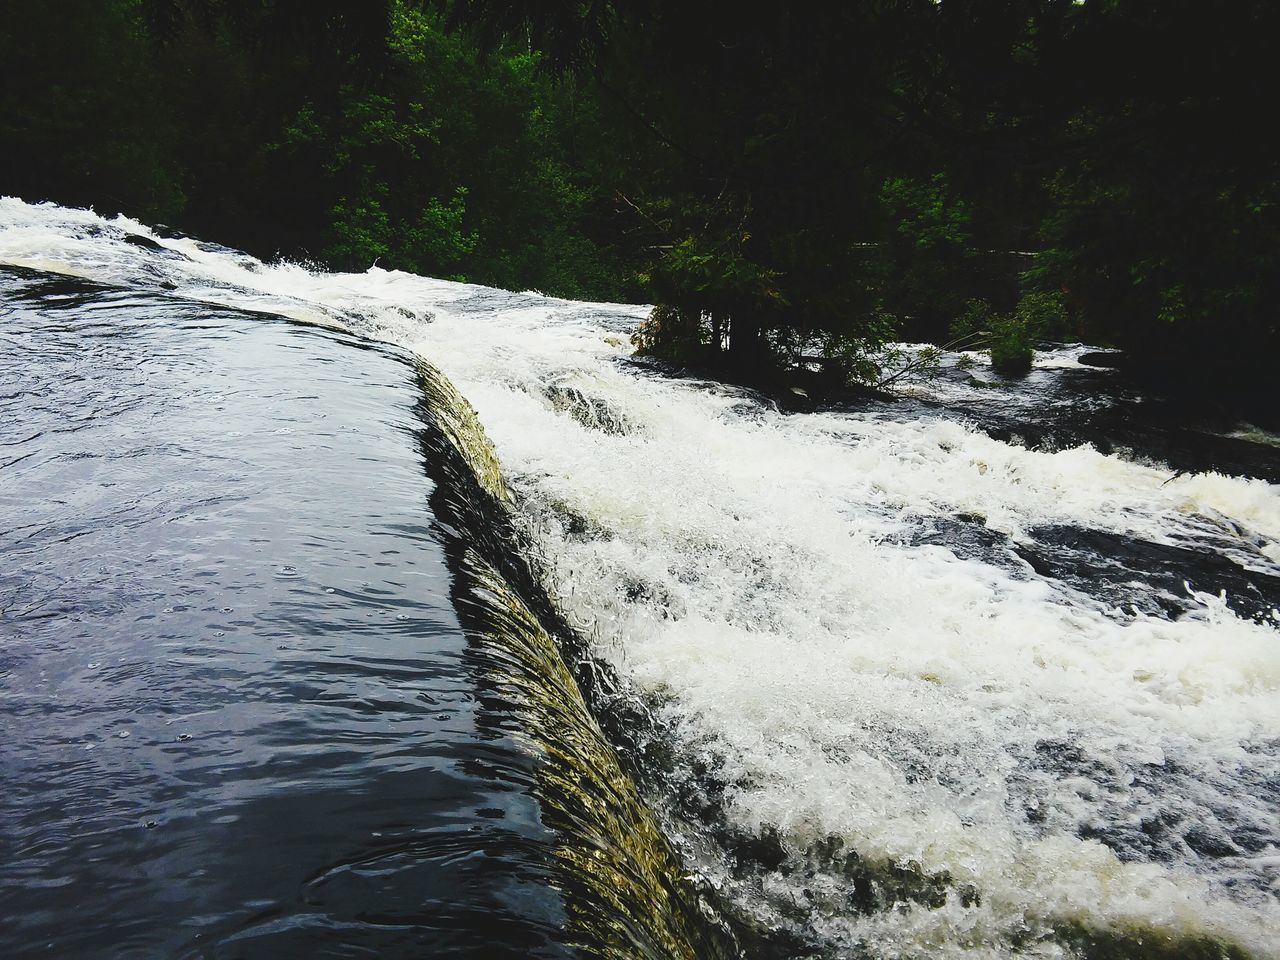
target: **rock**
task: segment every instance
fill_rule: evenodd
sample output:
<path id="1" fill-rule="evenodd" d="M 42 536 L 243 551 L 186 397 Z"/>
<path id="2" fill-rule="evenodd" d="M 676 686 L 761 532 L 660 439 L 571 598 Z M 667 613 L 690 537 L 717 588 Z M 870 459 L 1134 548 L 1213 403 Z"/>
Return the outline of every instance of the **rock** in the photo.
<path id="1" fill-rule="evenodd" d="M 124 242 L 144 248 L 158 251 L 167 252 L 165 248 L 155 240 L 141 235 L 133 234 L 126 234 L 124 238 Z"/>
<path id="2" fill-rule="evenodd" d="M 1090 351 L 1079 355 L 1078 362 L 1090 366 L 1104 368 L 1120 368 L 1126 364 L 1125 355 L 1118 351 Z"/>

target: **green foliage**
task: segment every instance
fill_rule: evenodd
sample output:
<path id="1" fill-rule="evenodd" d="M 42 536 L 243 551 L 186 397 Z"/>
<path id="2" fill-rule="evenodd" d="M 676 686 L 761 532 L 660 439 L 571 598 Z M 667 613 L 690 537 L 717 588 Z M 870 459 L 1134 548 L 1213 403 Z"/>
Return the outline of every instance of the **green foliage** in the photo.
<path id="1" fill-rule="evenodd" d="M 334 207 L 332 224 L 335 240 L 325 249 L 324 256 L 332 262 L 343 264 L 360 264 L 381 261 L 384 267 L 402 269 L 421 269 L 446 278 L 466 280 L 460 271 L 476 244 L 476 235 L 465 231 L 463 224 L 466 190 L 460 186 L 447 203 L 431 197 L 412 220 L 393 223 L 387 213 L 383 202 L 387 189 L 384 184 L 378 184 L 356 202 L 343 197 Z"/>
<path id="2" fill-rule="evenodd" d="M 318 258 L 340 268 L 392 267 L 586 299 L 644 299 L 669 307 L 651 331 L 655 353 L 754 373 L 812 361 L 815 351 L 838 379 L 879 382 L 913 361 L 892 355 L 891 337 L 940 340 L 970 299 L 989 302 L 988 347 L 1003 369 L 1025 367 L 1035 335 L 1077 336 L 1120 345 L 1180 385 L 1265 383 L 1280 337 L 1280 160 L 1267 142 L 1269 41 L 1280 28 L 1280 6 L 1247 0 L 1206 17 L 1198 6 L 1043 0 L 979 6 L 918 0 L 803 7 L 778 3 L 725 12 L 715 5 L 610 0 L 589 4 L 513 4 L 487 0 L 372 0 L 360 4 L 263 0 L 6 0 L 0 42 L 0 190 L 158 219 L 262 254 Z"/>
<path id="3" fill-rule="evenodd" d="M 1018 322 L 1035 338 L 1058 337 L 1065 332 L 1067 321 L 1067 313 L 1061 295 L 1056 293 L 1031 290 L 1024 293 L 1018 300 L 1014 315 Z"/>
<path id="4" fill-rule="evenodd" d="M 384 74 L 372 85 L 366 80 L 344 84 L 337 91 L 336 109 L 309 99 L 288 122 L 274 150 L 282 166 L 311 168 L 319 173 L 313 189 L 328 199 L 329 215 L 321 257 L 339 267 L 362 270 L 375 261 L 387 267 L 572 296 L 617 294 L 626 281 L 614 258 L 577 227 L 588 198 L 559 149 L 570 121 L 551 78 L 537 70 L 538 57 L 526 50 L 499 50 L 484 58 L 465 38 L 443 32 L 435 16 L 399 1 L 392 6 Z"/>
<path id="5" fill-rule="evenodd" d="M 936 173 L 926 181 L 899 176 L 886 179 L 880 189 L 880 199 L 892 224 L 895 239 L 916 251 L 931 253 L 945 251 L 955 256 L 964 256 L 972 246 L 971 221 L 972 217 L 969 204 L 951 194 L 945 173 Z"/>
<path id="6" fill-rule="evenodd" d="M 895 381 L 903 373 L 936 363 L 936 354 L 929 354 L 922 365 L 907 357 L 899 350 L 889 346 L 898 329 L 897 317 L 879 310 L 864 319 L 855 332 L 829 331 L 822 338 L 822 354 L 828 362 L 830 374 L 837 378 L 840 384 L 880 385 L 884 382 L 887 370 L 896 371 L 890 375 Z"/>
<path id="7" fill-rule="evenodd" d="M 975 299 L 967 302 L 963 311 L 953 321 L 950 327 L 950 333 L 955 343 L 971 342 L 974 337 L 983 335 L 992 323 L 993 313 L 991 306 L 987 301 Z"/>
<path id="8" fill-rule="evenodd" d="M 279 252 L 361 271 L 371 264 L 569 296 L 620 299 L 638 297 L 636 256 L 602 227 L 601 151 L 583 149 L 599 122 L 595 100 L 539 69 L 540 56 L 522 44 L 482 53 L 470 39 L 442 30 L 440 17 L 411 0 L 373 0 L 368 4 L 277 4 L 251 0 L 50 0 L 47 4 L 5 4 L 5 29 L 0 32 L 0 135 L 0 189 L 35 199 L 49 198 L 171 223 L 269 257 Z"/>
<path id="9" fill-rule="evenodd" d="M 945 174 L 937 173 L 926 179 L 897 176 L 885 180 L 878 195 L 888 231 L 878 250 L 877 266 L 880 294 L 885 307 L 913 319 L 915 328 L 928 334 L 941 328 L 972 292 L 974 244 L 971 205 L 955 195 Z"/>
<path id="10" fill-rule="evenodd" d="M 1033 356 L 1033 347 L 1026 329 L 1012 318 L 1006 317 L 992 327 L 991 334 L 988 344 L 993 369 L 1008 376 L 1021 376 L 1029 372 L 1032 366 Z"/>
<path id="11" fill-rule="evenodd" d="M 685 313 L 670 305 L 657 305 L 630 339 L 639 356 L 649 356 L 677 363 L 696 363 L 705 357 L 709 349 L 713 333 L 709 318 L 700 313 Z"/>
<path id="12" fill-rule="evenodd" d="M 272 148 L 290 164 L 312 164 L 318 176 L 312 188 L 331 196 L 328 241 L 322 249 L 323 259 L 345 268 L 362 269 L 376 261 L 386 268 L 417 270 L 447 277 L 460 277 L 463 264 L 477 245 L 477 233 L 465 226 L 467 187 L 449 184 L 447 177 L 425 176 L 432 153 L 439 149 L 444 119 L 419 102 L 344 83 L 337 92 L 339 110 L 326 113 L 308 100 L 284 127 L 282 140 Z"/>
<path id="13" fill-rule="evenodd" d="M 747 235 L 736 241 L 709 242 L 704 237 L 687 236 L 670 247 L 660 268 L 665 276 L 665 282 L 699 301 L 710 305 L 757 306 L 780 299 L 781 295 L 773 284 L 778 274 L 749 258 L 743 250 Z"/>
<path id="14" fill-rule="evenodd" d="M 1089 162 L 1059 173 L 1052 185 L 1057 205 L 1042 227 L 1048 245 L 1028 278 L 1036 289 L 1065 292 L 1085 320 L 1088 337 L 1128 347 L 1139 356 L 1170 362 L 1181 368 L 1200 368 L 1198 378 L 1214 366 L 1236 377 L 1263 376 L 1266 364 L 1261 357 L 1280 345 L 1276 308 L 1280 301 L 1280 175 L 1249 172 L 1249 182 L 1224 185 L 1222 177 L 1172 177 L 1162 162 L 1143 157 L 1141 174 L 1137 165 L 1103 169 Z M 1258 351 L 1242 356 L 1239 345 L 1252 344 Z"/>
<path id="15" fill-rule="evenodd" d="M 1066 313 L 1060 295 L 1032 291 L 1024 294 L 1011 313 L 996 313 L 986 301 L 974 300 L 967 302 L 964 312 L 952 323 L 951 334 L 957 343 L 986 350 L 990 353 L 992 366 L 996 371 L 1009 376 L 1022 376 L 1031 369 L 1036 340 L 1062 330 L 1066 321 Z"/>

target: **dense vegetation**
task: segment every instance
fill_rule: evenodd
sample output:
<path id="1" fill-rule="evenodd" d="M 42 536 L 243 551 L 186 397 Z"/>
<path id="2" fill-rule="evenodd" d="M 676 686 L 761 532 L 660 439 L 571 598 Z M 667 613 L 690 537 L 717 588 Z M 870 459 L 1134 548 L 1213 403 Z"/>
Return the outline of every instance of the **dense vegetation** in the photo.
<path id="1" fill-rule="evenodd" d="M 636 0 L 577 2 L 262 0 L 3 0 L 0 33 L 0 192 L 127 212 L 265 254 L 307 258 L 350 270 L 379 265 L 575 297 L 646 299 L 661 304 L 637 340 L 643 351 L 754 378 L 818 354 L 833 382 L 876 380 L 882 344 L 899 337 L 944 341 L 954 332 L 984 340 L 1008 371 L 1024 367 L 1035 336 L 1078 337 L 1120 345 L 1167 385 L 1268 402 L 1280 299 L 1280 157 L 1268 145 L 1268 65 L 1279 16 L 1262 0 L 1213 6 L 1170 0 L 1007 0 L 978 4 L 928 0 L 760 5 Z"/>

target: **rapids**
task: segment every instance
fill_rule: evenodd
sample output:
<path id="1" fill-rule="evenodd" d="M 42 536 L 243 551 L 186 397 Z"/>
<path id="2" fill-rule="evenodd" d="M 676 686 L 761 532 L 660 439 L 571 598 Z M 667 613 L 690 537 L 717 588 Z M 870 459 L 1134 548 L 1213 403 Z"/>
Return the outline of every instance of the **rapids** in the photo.
<path id="1" fill-rule="evenodd" d="M 264 264 L 237 252 L 118 218 L 0 200 L 0 262 L 208 304 L 287 316 L 404 348 L 436 365 L 474 408 L 495 452 L 521 538 L 554 602 L 609 680 L 591 693 L 691 876 L 717 892 L 749 955 L 907 957 L 1280 955 L 1280 508 L 1275 447 L 1249 425 L 1183 424 L 1144 413 L 1158 406 L 1081 361 L 1083 347 L 1047 348 L 1027 381 L 1009 384 L 952 356 L 939 379 L 912 385 L 903 400 L 794 413 L 766 397 L 634 361 L 628 339 L 646 307 L 561 301 L 386 271 L 333 275 L 300 264 Z"/>

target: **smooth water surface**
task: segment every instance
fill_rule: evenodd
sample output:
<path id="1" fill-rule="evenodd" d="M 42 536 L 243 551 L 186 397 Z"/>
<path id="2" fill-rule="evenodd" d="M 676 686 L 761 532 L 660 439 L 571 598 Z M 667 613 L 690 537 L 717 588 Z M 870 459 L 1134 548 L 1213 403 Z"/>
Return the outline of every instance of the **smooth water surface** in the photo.
<path id="1" fill-rule="evenodd" d="M 535 763 L 504 728 L 516 713 L 490 683 L 453 610 L 446 541 L 429 505 L 434 487 L 425 470 L 414 368 L 394 351 L 297 324 L 84 283 L 8 272 L 0 276 L 0 743 L 0 955 L 7 957 L 561 956 L 565 911 L 553 880 L 553 833 L 532 793 Z"/>

